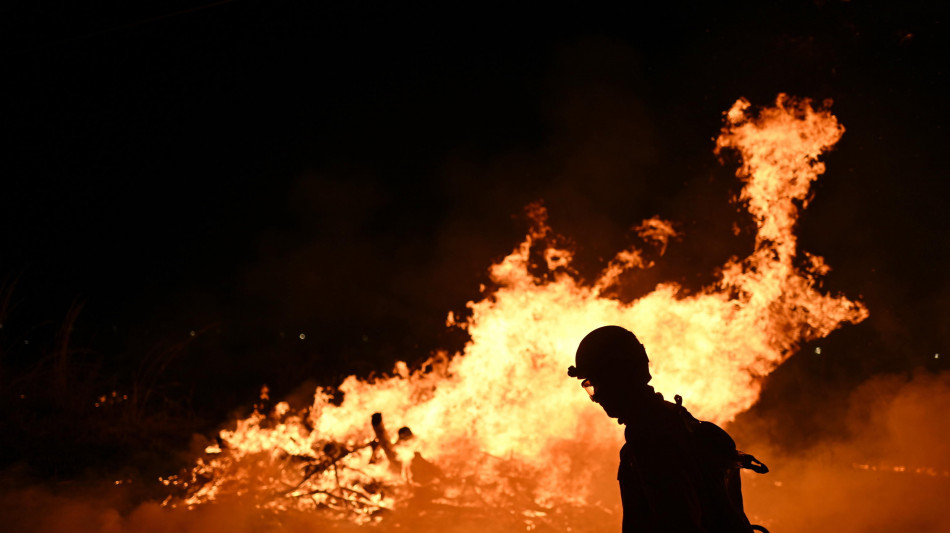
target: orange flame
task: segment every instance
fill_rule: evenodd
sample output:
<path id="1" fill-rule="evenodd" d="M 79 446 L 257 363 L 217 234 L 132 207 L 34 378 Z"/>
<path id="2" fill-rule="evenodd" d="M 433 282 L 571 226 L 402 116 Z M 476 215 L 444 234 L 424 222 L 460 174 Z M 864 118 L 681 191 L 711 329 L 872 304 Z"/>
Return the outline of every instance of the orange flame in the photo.
<path id="1" fill-rule="evenodd" d="M 498 289 L 477 302 L 469 302 L 470 318 L 460 323 L 450 314 L 447 324 L 464 327 L 472 339 L 453 357 L 437 353 L 425 370 L 411 371 L 401 362 L 390 377 L 369 382 L 350 375 L 339 387 L 345 401 L 333 404 L 329 391 L 317 390 L 312 407 L 301 413 L 289 413 L 285 403 L 269 418 L 257 413 L 219 434 L 223 447 L 211 447 L 189 476 L 165 481 L 191 490 L 184 504 L 208 502 L 227 492 L 239 492 L 267 478 L 275 488 L 260 503 L 272 508 L 327 506 L 343 498 L 355 508 L 397 506 L 401 488 L 380 493 L 371 480 L 385 479 L 408 490 L 423 482 L 415 469 L 418 464 L 436 465 L 444 477 L 459 480 L 457 485 L 442 484 L 443 498 L 463 498 L 466 486 L 498 481 L 500 463 L 534 480 L 531 496 L 535 504 L 586 503 L 592 479 L 584 474 L 577 451 L 615 450 L 622 438 L 618 425 L 612 424 L 565 374 L 580 339 L 593 328 L 609 323 L 635 331 L 650 355 L 655 389 L 668 395 L 679 393 L 695 416 L 724 424 L 758 399 L 761 379 L 785 360 L 804 341 L 825 336 L 845 322 L 857 323 L 869 315 L 864 305 L 816 291 L 816 280 L 829 270 L 820 257 L 803 253 L 807 266 L 796 268 L 797 244 L 793 229 L 811 184 L 825 168 L 817 158 L 840 138 L 844 130 L 826 109 L 814 109 L 810 102 L 779 95 L 774 106 L 756 111 L 742 98 L 728 111 L 715 150 L 734 149 L 743 161 L 736 174 L 745 184 L 739 197 L 757 224 L 754 252 L 744 259 L 733 258 L 723 265 L 718 283 L 692 294 L 674 283 L 661 284 L 641 298 L 628 303 L 605 295 L 625 271 L 651 267 L 635 247 L 618 253 L 593 283 L 582 283 L 571 269 L 572 253 L 549 244 L 549 231 L 541 205 L 528 207 L 536 223 L 522 243 L 489 270 Z M 395 445 L 402 469 L 395 473 L 369 444 L 375 438 L 368 418 L 379 411 L 391 427 L 408 426 L 417 437 Z M 677 234 L 670 223 L 655 217 L 635 228 L 662 253 Z M 304 470 L 289 458 L 317 459 L 327 454 L 327 445 L 348 451 L 329 467 L 300 483 Z M 541 268 L 543 278 L 531 274 Z"/>

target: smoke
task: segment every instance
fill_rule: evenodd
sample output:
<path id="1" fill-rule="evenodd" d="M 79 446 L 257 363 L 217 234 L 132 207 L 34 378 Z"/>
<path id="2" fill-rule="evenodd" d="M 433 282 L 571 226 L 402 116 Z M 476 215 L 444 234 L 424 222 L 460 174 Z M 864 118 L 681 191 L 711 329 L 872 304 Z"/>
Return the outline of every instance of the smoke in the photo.
<path id="1" fill-rule="evenodd" d="M 159 502 L 149 501 L 127 510 L 123 504 L 129 495 L 112 490 L 112 494 L 104 495 L 98 490 L 82 495 L 73 490 L 66 492 L 34 487 L 5 493 L 0 499 L 0 515 L 6 530 L 25 533 L 200 533 L 268 531 L 276 530 L 294 532 L 321 530 L 332 526 L 336 531 L 347 531 L 347 527 L 338 524 L 331 526 L 316 516 L 288 514 L 279 520 L 261 515 L 250 502 L 236 498 L 218 505 L 206 506 L 193 510 L 163 508 Z"/>
<path id="2" fill-rule="evenodd" d="M 353 141 L 357 155 L 347 152 L 306 161 L 306 170 L 289 185 L 278 216 L 254 235 L 254 256 L 238 266 L 213 305 L 187 300 L 162 315 L 188 317 L 190 323 L 177 328 L 184 331 L 217 318 L 223 321 L 228 344 L 201 354 L 201 368 L 228 371 L 227 380 L 249 393 L 263 381 L 280 394 L 296 386 L 299 374 L 315 377 L 325 385 L 346 376 L 390 369 L 396 361 L 423 362 L 434 349 L 460 350 L 465 340 L 443 327 L 447 310 L 464 315 L 466 301 L 480 299 L 479 284 L 488 283 L 487 264 L 509 252 L 511 245 L 523 237 L 528 222 L 521 216 L 524 206 L 542 199 L 551 211 L 552 226 L 572 228 L 570 237 L 583 248 L 577 265 L 584 275 L 594 275 L 616 251 L 628 246 L 634 225 L 663 211 L 667 193 L 678 189 L 678 181 L 667 179 L 669 161 L 658 160 L 654 120 L 642 97 L 645 75 L 636 51 L 620 43 L 599 37 L 564 46 L 552 53 L 550 69 L 520 92 L 506 88 L 495 105 L 485 94 L 472 101 L 466 94 L 455 97 L 465 103 L 450 111 L 422 109 L 419 116 L 386 116 L 386 124 L 373 124 L 367 133 L 383 126 L 390 136 L 375 144 Z M 442 117 L 447 112 L 458 121 L 450 130 L 429 115 Z M 274 367 L 261 353 L 273 353 L 285 363 Z M 657 280 L 644 278 L 638 291 L 647 292 Z M 499 122 L 516 129 L 499 139 Z M 709 145 L 701 153 L 709 160 Z M 196 308 L 208 311 L 196 317 Z"/>
<path id="3" fill-rule="evenodd" d="M 750 425 L 737 424 L 734 433 L 740 445 L 770 465 L 772 471 L 764 476 L 750 475 L 743 478 L 747 510 L 753 521 L 766 525 L 773 531 L 801 531 L 832 530 L 840 532 L 909 531 L 948 531 L 950 518 L 945 511 L 946 499 L 950 491 L 950 432 L 946 424 L 946 414 L 950 408 L 950 371 L 937 374 L 920 372 L 912 376 L 888 374 L 873 377 L 856 388 L 848 398 L 844 416 L 831 422 L 840 426 L 839 436 L 825 436 L 804 449 L 793 451 L 783 443 L 757 435 Z M 775 416 L 768 423 L 782 425 L 795 409 L 793 405 L 765 416 Z"/>

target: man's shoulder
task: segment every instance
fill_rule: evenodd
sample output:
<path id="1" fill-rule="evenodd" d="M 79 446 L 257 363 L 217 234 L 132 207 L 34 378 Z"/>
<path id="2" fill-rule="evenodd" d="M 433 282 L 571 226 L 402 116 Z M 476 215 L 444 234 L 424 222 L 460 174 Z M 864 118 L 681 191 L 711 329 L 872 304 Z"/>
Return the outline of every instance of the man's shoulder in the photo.
<path id="1" fill-rule="evenodd" d="M 665 442 L 671 439 L 680 440 L 691 435 L 699 422 L 682 406 L 664 400 L 661 395 L 657 394 L 655 400 L 643 406 L 638 417 L 627 423 L 625 430 L 625 437 L 628 442 L 643 444 L 656 441 Z"/>
<path id="2" fill-rule="evenodd" d="M 658 401 L 652 403 L 648 414 L 640 419 L 636 424 L 628 424 L 625 432 L 625 436 L 628 442 L 641 440 L 645 437 L 650 440 L 676 438 L 688 439 L 698 444 L 700 448 L 717 455 L 734 455 L 736 448 L 735 442 L 729 434 L 715 423 L 697 419 L 683 406 L 679 402 L 675 403 L 669 402 L 658 396 Z"/>
<path id="3" fill-rule="evenodd" d="M 667 403 L 671 407 L 667 408 L 671 413 L 675 413 L 683 422 L 684 427 L 692 434 L 701 448 L 715 454 L 731 456 L 736 452 L 736 445 L 734 439 L 723 429 L 715 423 L 696 419 L 689 411 L 678 402 L 674 404 Z"/>

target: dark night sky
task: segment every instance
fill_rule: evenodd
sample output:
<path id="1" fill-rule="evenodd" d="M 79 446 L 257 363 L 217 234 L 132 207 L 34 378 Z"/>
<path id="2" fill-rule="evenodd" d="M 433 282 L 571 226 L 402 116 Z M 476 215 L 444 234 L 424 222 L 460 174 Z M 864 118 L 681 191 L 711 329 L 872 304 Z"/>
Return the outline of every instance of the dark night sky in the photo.
<path id="1" fill-rule="evenodd" d="M 30 368 L 74 301 L 85 302 L 75 326 L 76 341 L 121 384 L 153 346 L 186 340 L 191 329 L 202 332 L 164 374 L 195 399 L 224 410 L 249 399 L 264 381 L 283 394 L 307 378 L 328 382 L 345 373 L 386 369 L 396 357 L 417 360 L 436 346 L 457 346 L 460 339 L 443 330 L 444 314 L 477 297 L 489 263 L 513 248 L 528 227 L 520 211 L 529 201 L 545 200 L 555 229 L 576 241 L 581 269 L 589 274 L 630 241 L 629 227 L 654 214 L 678 221 L 686 234 L 658 275 L 694 287 L 712 280 L 713 266 L 751 246 L 750 232 L 732 236 L 732 222 L 749 225 L 728 201 L 739 185 L 711 153 L 723 113 L 740 96 L 768 105 L 779 92 L 835 102 L 832 109 L 847 129 L 801 221 L 801 248 L 825 256 L 833 268 L 825 287 L 865 299 L 873 318 L 837 336 L 842 354 L 827 380 L 936 364 L 932 354 L 948 350 L 950 309 L 946 209 L 947 83 L 945 10 L 936 7 L 839 2 L 660 3 L 654 10 L 530 12 L 317 6 L 314 2 L 234 1 L 194 11 L 200 2 L 3 7 L 3 188 L 0 197 L 0 275 L 19 278 L 3 332 L 7 347 L 34 338 L 36 349 L 17 348 L 13 369 Z"/>

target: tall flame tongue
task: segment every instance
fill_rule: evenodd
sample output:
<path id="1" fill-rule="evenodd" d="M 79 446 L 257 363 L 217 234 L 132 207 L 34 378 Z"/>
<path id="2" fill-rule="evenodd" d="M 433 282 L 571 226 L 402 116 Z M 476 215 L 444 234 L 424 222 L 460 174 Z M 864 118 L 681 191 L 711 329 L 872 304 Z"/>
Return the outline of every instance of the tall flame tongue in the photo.
<path id="1" fill-rule="evenodd" d="M 191 506 L 242 492 L 255 492 L 258 506 L 271 509 L 322 509 L 360 521 L 375 515 L 375 510 L 398 507 L 424 490 L 431 501 L 462 506 L 503 504 L 517 494 L 535 514 L 553 506 L 594 504 L 590 464 L 604 462 L 611 466 L 622 432 L 564 375 L 580 339 L 593 328 L 614 323 L 634 331 L 649 351 L 656 390 L 669 395 L 679 393 L 697 417 L 725 423 L 757 401 L 761 379 L 788 357 L 801 342 L 825 336 L 844 322 L 858 323 L 869 314 L 862 304 L 817 292 L 816 279 L 829 270 L 821 258 L 804 253 L 804 267 L 796 267 L 796 238 L 792 231 L 811 184 L 825 168 L 816 158 L 838 141 L 844 130 L 827 110 L 814 110 L 810 102 L 779 95 L 774 106 L 753 112 L 748 101 L 741 99 L 728 112 L 715 150 L 735 149 L 743 161 L 736 174 L 745 184 L 740 196 L 758 226 L 753 254 L 742 260 L 733 258 L 722 267 L 721 280 L 693 295 L 671 282 L 628 304 L 605 295 L 625 271 L 649 266 L 636 248 L 620 252 L 593 284 L 579 281 L 570 269 L 571 252 L 551 245 L 543 207 L 530 206 L 536 225 L 514 251 L 489 270 L 498 289 L 478 302 L 469 302 L 471 317 L 457 325 L 450 314 L 449 325 L 464 327 L 472 340 L 452 358 L 437 354 L 423 370 L 411 371 L 401 362 L 390 377 L 367 382 L 351 375 L 340 386 L 343 403 L 331 402 L 330 392 L 318 389 L 311 409 L 293 414 L 283 402 L 268 416 L 256 413 L 220 435 L 221 446 L 212 446 L 189 475 L 164 480 L 186 490 L 181 502 Z M 644 239 L 658 244 L 660 254 L 675 233 L 668 223 L 654 217 L 637 228 Z M 373 421 L 412 429 L 397 439 L 369 421 L 373 413 L 383 413 Z"/>

